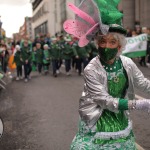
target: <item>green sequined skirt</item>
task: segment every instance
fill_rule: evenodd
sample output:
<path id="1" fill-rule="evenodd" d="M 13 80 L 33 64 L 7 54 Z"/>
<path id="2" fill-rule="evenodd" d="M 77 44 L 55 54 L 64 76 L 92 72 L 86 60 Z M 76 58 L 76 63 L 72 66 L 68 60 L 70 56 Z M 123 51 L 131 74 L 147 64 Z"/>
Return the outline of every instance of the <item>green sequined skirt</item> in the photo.
<path id="1" fill-rule="evenodd" d="M 135 141 L 134 136 L 132 130 L 128 136 L 123 138 L 107 140 L 103 139 L 95 139 L 95 137 L 94 137 L 97 132 L 101 132 L 97 130 L 101 130 L 103 132 L 113 132 L 120 131 L 124 130 L 127 126 L 127 118 L 125 117 L 123 112 L 121 111 L 118 113 L 117 114 L 109 111 L 104 111 L 102 116 L 101 117 L 98 121 L 94 128 L 96 129 L 92 130 L 94 129 L 89 129 L 83 121 L 80 121 L 79 124 L 79 130 L 77 134 L 74 138 L 71 145 L 71 150 L 137 150 L 135 145 Z"/>
<path id="2" fill-rule="evenodd" d="M 78 133 L 73 140 L 72 145 L 71 143 L 71 148 L 69 149 L 74 150 L 137 150 L 135 144 L 135 140 L 133 136 L 132 135 L 132 134 L 129 135 L 128 140 L 127 140 L 123 142 L 115 143 L 111 144 L 107 143 L 103 145 L 99 144 L 95 144 L 93 140 L 93 136 L 91 135 L 87 135 L 83 136 Z"/>

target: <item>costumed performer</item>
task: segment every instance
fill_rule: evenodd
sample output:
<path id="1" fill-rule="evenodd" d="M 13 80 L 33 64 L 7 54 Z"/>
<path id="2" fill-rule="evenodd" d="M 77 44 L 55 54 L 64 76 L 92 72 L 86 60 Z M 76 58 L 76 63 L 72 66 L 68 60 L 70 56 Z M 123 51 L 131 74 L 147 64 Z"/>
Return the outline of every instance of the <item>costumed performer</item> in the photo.
<path id="1" fill-rule="evenodd" d="M 138 87 L 142 92 L 150 93 L 150 81 L 144 77 L 142 73 L 131 59 L 121 55 L 122 50 L 125 48 L 126 42 L 125 38 L 126 30 L 122 26 L 121 21 L 122 15 L 117 9 L 117 7 L 119 0 L 83 0 L 78 8 L 72 4 L 69 4 L 69 6 L 73 11 L 76 15 L 75 20 L 69 20 L 65 21 L 64 26 L 65 31 L 79 38 L 78 46 L 82 47 L 86 45 L 94 38 L 98 51 L 99 55 L 92 59 L 84 70 L 84 78 L 85 82 L 84 86 L 84 90 L 80 99 L 79 106 L 80 121 L 79 122 L 79 128 L 78 132 L 74 138 L 71 145 L 71 150 L 136 150 L 135 138 L 132 129 L 132 122 L 129 115 L 129 111 L 135 110 L 140 111 L 150 111 L 150 100 L 148 99 L 135 100 L 134 87 Z"/>

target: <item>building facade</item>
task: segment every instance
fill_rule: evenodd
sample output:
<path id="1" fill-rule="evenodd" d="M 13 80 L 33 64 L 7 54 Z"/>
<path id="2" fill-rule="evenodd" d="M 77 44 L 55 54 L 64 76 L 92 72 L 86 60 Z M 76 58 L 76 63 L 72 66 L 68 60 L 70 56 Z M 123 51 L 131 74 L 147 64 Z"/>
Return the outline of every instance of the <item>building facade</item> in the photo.
<path id="1" fill-rule="evenodd" d="M 49 33 L 52 35 L 55 35 L 55 33 L 63 31 L 63 23 L 66 19 L 70 19 L 74 18 L 74 12 L 70 11 L 66 4 L 69 2 L 74 3 L 78 6 L 82 0 L 32 0 L 31 3 L 32 3 L 33 15 L 32 23 L 33 31 L 33 37 L 34 37 L 40 33 L 44 34 Z M 123 12 L 124 16 L 122 21 L 124 27 L 128 27 L 132 29 L 134 29 L 136 25 L 140 25 L 142 27 L 149 27 L 150 25 L 150 16 L 149 14 L 150 10 L 149 8 L 150 4 L 150 0 L 121 0 L 121 1 L 118 7 L 121 12 Z"/>
<path id="2" fill-rule="evenodd" d="M 123 22 L 124 27 L 129 27 L 127 28 L 133 29 L 137 26 L 144 27 L 150 27 L 150 6 L 149 8 L 150 4 L 150 0 L 121 0 L 120 4 L 119 5 L 119 10 L 124 13 Z"/>
<path id="3" fill-rule="evenodd" d="M 25 38 L 26 36 L 26 26 L 24 21 L 24 24 L 20 27 L 19 32 L 19 34 L 21 38 Z"/>
<path id="4" fill-rule="evenodd" d="M 41 33 L 43 34 L 50 33 L 51 35 L 55 35 L 55 33 L 60 32 L 63 30 L 63 26 L 62 26 L 64 21 L 68 18 L 72 18 L 74 17 L 73 13 L 70 13 L 70 12 L 66 6 L 67 2 L 73 2 L 74 4 L 74 0 L 32 0 L 31 3 L 32 3 L 33 15 L 32 25 L 33 29 L 33 35 L 34 37 Z"/>
<path id="5" fill-rule="evenodd" d="M 13 33 L 13 40 L 16 41 L 20 41 L 21 39 L 21 37 L 19 33 Z"/>
<path id="6" fill-rule="evenodd" d="M 30 17 L 25 17 L 25 19 L 24 24 L 20 27 L 19 32 L 20 38 L 24 38 L 28 37 L 28 38 L 32 39 L 32 34 L 33 36 L 32 31 L 32 18 Z"/>
<path id="7" fill-rule="evenodd" d="M 25 17 L 26 31 L 26 35 L 27 33 L 28 38 L 32 39 L 33 38 L 32 34 L 33 36 L 32 31 L 32 18 L 30 17 Z"/>
<path id="8" fill-rule="evenodd" d="M 45 34 L 47 33 L 49 28 L 52 28 L 51 24 L 49 22 L 50 18 L 52 22 L 53 18 L 55 17 L 51 15 L 50 12 L 52 9 L 52 4 L 49 3 L 51 2 L 44 0 L 36 0 L 32 2 L 33 15 L 32 20 L 33 33 L 33 37 L 34 37 L 38 34 L 41 33 Z"/>

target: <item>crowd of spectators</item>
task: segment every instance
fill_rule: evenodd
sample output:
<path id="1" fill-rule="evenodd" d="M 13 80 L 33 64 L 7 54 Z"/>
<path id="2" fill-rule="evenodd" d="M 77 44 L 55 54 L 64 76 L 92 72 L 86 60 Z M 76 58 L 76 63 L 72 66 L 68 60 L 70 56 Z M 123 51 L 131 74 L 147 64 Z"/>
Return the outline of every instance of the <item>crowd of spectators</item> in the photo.
<path id="1" fill-rule="evenodd" d="M 150 64 L 150 28 L 144 27 L 142 27 L 142 28 L 138 26 L 134 29 L 136 30 L 132 30 L 129 28 L 127 28 L 127 37 L 133 37 L 137 36 L 141 34 L 147 34 L 148 36 L 147 47 L 146 56 L 144 56 L 140 58 L 139 59 L 139 63 L 142 67 L 143 66 L 147 67 L 147 64 Z"/>
<path id="2" fill-rule="evenodd" d="M 5 40 L 1 39 L 0 44 L 0 70 L 6 74 L 10 72 L 16 72 L 17 74 L 16 80 L 25 79 L 26 83 L 30 78 L 30 73 L 33 71 L 37 71 L 40 75 L 43 71 L 46 74 L 50 72 L 50 67 L 54 77 L 57 77 L 60 72 L 61 65 L 65 66 L 66 75 L 70 75 L 73 68 L 79 74 L 77 75 L 82 75 L 82 71 L 86 66 L 90 60 L 98 54 L 98 52 L 95 46 L 94 41 L 90 42 L 86 47 L 82 48 L 78 46 L 78 39 L 70 35 L 62 33 L 56 33 L 55 36 L 51 36 L 49 33 L 44 35 L 40 33 L 34 39 L 30 39 L 27 37 L 20 39 L 15 40 L 11 39 Z M 147 55 L 139 58 L 139 64 L 142 66 L 147 66 L 147 63 L 150 63 L 150 28 L 145 27 L 141 28 L 137 26 L 134 30 L 127 28 L 127 37 L 134 37 L 144 33 L 148 35 L 147 48 Z M 23 76 L 22 70 L 24 70 L 24 74 Z"/>

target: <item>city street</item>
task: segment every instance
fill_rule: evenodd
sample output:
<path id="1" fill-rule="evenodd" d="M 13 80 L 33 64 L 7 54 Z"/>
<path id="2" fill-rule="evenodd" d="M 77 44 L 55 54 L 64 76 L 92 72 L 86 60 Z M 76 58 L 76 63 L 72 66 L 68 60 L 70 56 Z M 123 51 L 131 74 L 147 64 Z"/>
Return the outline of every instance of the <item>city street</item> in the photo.
<path id="1" fill-rule="evenodd" d="M 107 149 L 112 150 L 132 150 L 137 148 L 137 150 L 150 150 L 150 85 L 150 53 L 150 14 L 150 0 L 80 0 L 0 0 L 0 150 L 68 150 L 72 149 L 91 150 Z M 84 103 L 84 108 L 80 106 L 81 112 L 79 117 L 79 101 L 82 95 L 84 88 L 83 68 L 97 55 L 100 55 L 87 68 L 86 84 L 88 84 L 88 93 L 87 103 Z M 130 60 L 125 58 L 119 59 L 121 54 L 132 59 L 144 75 L 149 81 L 145 79 Z M 79 119 L 82 119 L 79 131 L 83 131 L 83 137 L 78 131 Z M 88 130 L 84 124 L 87 120 L 90 130 Z M 139 87 L 146 92 L 146 89 L 149 93 L 145 93 L 139 89 Z M 136 146 L 134 144 L 133 130 Z M 130 114 L 129 119 L 125 116 Z M 93 101 L 97 105 L 91 104 Z M 75 69 L 71 69 L 72 65 Z M 90 126 L 94 122 L 94 126 Z"/>
<path id="2" fill-rule="evenodd" d="M 40 76 L 34 72 L 32 75 L 32 79 L 28 83 L 24 83 L 23 80 L 17 81 L 13 81 L 9 83 L 6 90 L 0 93 L 0 115 L 3 120 L 5 130 L 2 138 L 0 142 L 0 150 L 68 150 L 72 140 L 75 135 L 77 131 L 78 121 L 78 104 L 81 93 L 83 89 L 83 85 L 84 81 L 82 76 L 78 76 L 76 72 L 72 70 L 72 76 L 66 76 L 63 69 L 61 73 L 56 79 L 51 74 L 51 73 L 46 76 L 44 75 Z M 146 150 L 150 150 L 150 141 L 149 143 L 150 131 L 149 129 L 150 125 L 150 116 L 145 112 L 132 112 L 131 116 L 133 119 L 134 131 L 136 138 L 136 142 L 140 145 Z M 140 67 L 145 76 L 150 79 L 150 68 Z M 141 92 L 136 89 L 136 94 L 142 97 L 149 98 L 148 95 Z"/>

